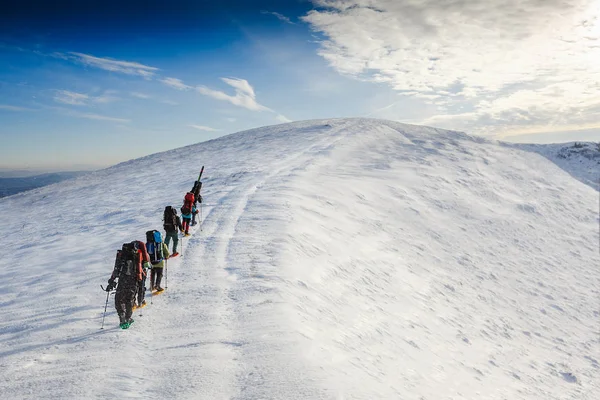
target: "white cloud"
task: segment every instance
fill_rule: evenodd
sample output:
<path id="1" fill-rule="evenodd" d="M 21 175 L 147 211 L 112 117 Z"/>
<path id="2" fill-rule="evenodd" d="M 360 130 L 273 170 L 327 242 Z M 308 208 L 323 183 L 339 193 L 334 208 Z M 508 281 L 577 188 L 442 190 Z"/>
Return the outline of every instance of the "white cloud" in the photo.
<path id="1" fill-rule="evenodd" d="M 118 92 L 111 90 L 107 90 L 101 95 L 97 96 L 93 96 L 92 95 L 91 100 L 96 103 L 108 103 L 120 100 L 120 98 L 114 95 Z"/>
<path id="2" fill-rule="evenodd" d="M 1 110 L 14 111 L 31 111 L 31 109 L 23 107 L 8 105 L 6 105 L 0 104 L 0 108 Z"/>
<path id="3" fill-rule="evenodd" d="M 74 52 L 69 52 L 69 56 L 73 58 L 78 62 L 93 67 L 103 69 L 108 71 L 117 72 L 130 75 L 137 75 L 148 79 L 154 76 L 159 69 L 157 68 L 141 64 L 136 62 L 117 60 L 110 58 L 101 58 L 86 54 Z"/>
<path id="4" fill-rule="evenodd" d="M 137 92 L 132 92 L 129 94 L 133 97 L 139 98 L 142 99 L 149 99 L 152 97 L 148 95 L 143 93 Z"/>
<path id="5" fill-rule="evenodd" d="M 296 24 L 293 22 L 287 17 L 277 12 L 263 11 L 260 12 L 263 14 L 267 14 L 272 15 L 276 17 L 280 20 L 286 23 L 294 25 Z"/>
<path id="6" fill-rule="evenodd" d="M 227 101 L 235 105 L 254 111 L 272 111 L 272 110 L 260 104 L 256 100 L 255 92 L 252 87 L 246 80 L 237 78 L 220 78 L 226 83 L 234 88 L 235 88 L 235 95 L 229 95 L 223 92 L 211 89 L 204 86 L 199 86 L 195 89 L 200 93 L 212 97 L 219 100 Z"/>
<path id="7" fill-rule="evenodd" d="M 188 90 L 192 88 L 192 87 L 187 85 L 182 82 L 182 80 L 175 78 L 168 77 L 160 80 L 160 81 L 166 85 L 179 90 Z"/>
<path id="8" fill-rule="evenodd" d="M 277 121 L 284 123 L 292 122 L 294 121 L 290 119 L 281 114 L 279 114 L 275 117 Z"/>
<path id="9" fill-rule="evenodd" d="M 128 123 L 131 121 L 128 119 L 126 119 L 106 116 L 93 113 L 87 113 L 79 112 L 71 110 L 63 110 L 66 114 L 72 116 L 80 118 L 84 118 L 88 119 L 106 121 L 124 123 Z"/>
<path id="10" fill-rule="evenodd" d="M 483 121 L 504 126 L 520 126 L 548 117 L 556 119 L 558 114 L 573 123 L 585 123 L 589 119 L 599 119 L 600 95 L 600 45 L 600 9 L 598 0 L 510 0 L 503 2 L 492 2 L 485 0 L 461 0 L 450 2 L 431 0 L 313 0 L 317 8 L 303 18 L 314 30 L 324 35 L 319 53 L 338 72 L 358 79 L 388 84 L 406 96 L 415 97 L 426 103 L 440 106 L 447 110 L 474 109 L 468 113 L 458 111 L 447 113 L 446 120 L 453 114 L 460 115 L 466 127 L 473 128 Z"/>
<path id="11" fill-rule="evenodd" d="M 107 103 L 119 100 L 119 98 L 113 95 L 117 92 L 113 91 L 106 91 L 102 94 L 98 96 L 91 96 L 86 94 L 74 92 L 66 90 L 57 90 L 54 99 L 57 102 L 65 104 L 74 105 L 88 105 L 91 103 Z"/>
<path id="12" fill-rule="evenodd" d="M 88 100 L 89 96 L 85 94 L 63 90 L 57 90 L 53 100 L 64 104 L 75 105 L 85 105 L 87 100 Z"/>
<path id="13" fill-rule="evenodd" d="M 194 124 L 190 124 L 189 127 L 199 130 L 213 132 L 220 131 L 219 129 L 215 129 L 207 126 L 198 125 Z"/>

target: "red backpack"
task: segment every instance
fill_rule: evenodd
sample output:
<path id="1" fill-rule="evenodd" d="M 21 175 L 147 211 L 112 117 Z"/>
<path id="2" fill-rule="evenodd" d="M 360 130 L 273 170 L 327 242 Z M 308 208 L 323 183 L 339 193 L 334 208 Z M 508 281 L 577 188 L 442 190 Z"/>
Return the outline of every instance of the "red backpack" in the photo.
<path id="1" fill-rule="evenodd" d="M 195 203 L 195 197 L 193 193 L 191 192 L 187 192 L 184 198 L 184 203 L 181 209 L 182 214 L 189 214 L 192 212 L 194 201 Z"/>

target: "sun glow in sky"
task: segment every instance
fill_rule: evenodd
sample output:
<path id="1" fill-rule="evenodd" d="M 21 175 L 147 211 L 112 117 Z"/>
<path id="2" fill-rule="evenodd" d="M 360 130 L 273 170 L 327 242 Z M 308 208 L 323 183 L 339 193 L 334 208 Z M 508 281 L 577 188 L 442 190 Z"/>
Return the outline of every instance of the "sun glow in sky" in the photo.
<path id="1" fill-rule="evenodd" d="M 465 131 L 489 137 L 531 142 L 600 140 L 600 2 L 596 0 L 465 0 L 442 2 L 435 0 L 399 0 L 177 1 L 167 2 L 104 2 L 101 7 L 82 3 L 24 1 L 4 8 L 0 21 L 0 168 L 56 168 L 97 167 L 213 138 L 243 129 L 303 119 L 366 116 Z"/>

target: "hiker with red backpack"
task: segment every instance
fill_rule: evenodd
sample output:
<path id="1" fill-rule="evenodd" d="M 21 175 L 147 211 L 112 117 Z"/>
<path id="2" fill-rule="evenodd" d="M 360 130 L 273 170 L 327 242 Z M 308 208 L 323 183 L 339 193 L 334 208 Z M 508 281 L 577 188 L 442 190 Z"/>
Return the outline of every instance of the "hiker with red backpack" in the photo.
<path id="1" fill-rule="evenodd" d="M 145 298 L 146 285 L 147 271 L 151 268 L 150 259 L 149 255 L 146 249 L 146 245 L 143 241 L 138 241 L 140 247 L 140 253 L 144 262 L 141 263 L 142 271 L 141 279 L 138 280 L 138 284 L 134 301 L 133 309 L 145 307 L 146 303 Z"/>
<path id="2" fill-rule="evenodd" d="M 178 231 L 184 232 L 181 221 L 177 213 L 177 209 L 171 206 L 166 206 L 164 211 L 163 218 L 163 227 L 166 233 L 164 241 L 168 249 L 169 244 L 173 239 L 173 252 L 171 256 L 174 257 L 178 255 L 177 249 L 179 240 L 178 235 Z"/>
<path id="3" fill-rule="evenodd" d="M 185 236 L 189 236 L 189 229 L 193 215 L 198 213 L 198 212 L 195 206 L 195 197 L 193 192 L 187 192 L 184 198 L 184 203 L 181 208 L 182 218 L 182 228 L 183 226 Z"/>
<path id="4" fill-rule="evenodd" d="M 156 230 L 146 232 L 147 237 L 146 248 L 150 258 L 151 267 L 150 286 L 153 295 L 162 292 L 164 289 L 160 286 L 163 274 L 163 270 L 166 264 L 166 261 L 170 256 L 167 245 L 163 242 L 161 233 Z"/>
<path id="5" fill-rule="evenodd" d="M 138 241 L 122 244 L 122 249 L 117 251 L 114 268 L 105 291 L 109 292 L 116 288 L 115 303 L 115 307 L 119 317 L 121 329 L 127 329 L 134 321 L 131 317 L 132 315 L 135 298 L 139 282 L 143 281 L 145 273 L 143 269 L 149 267 L 149 257 L 143 242 Z M 118 279 L 118 284 L 114 281 Z"/>

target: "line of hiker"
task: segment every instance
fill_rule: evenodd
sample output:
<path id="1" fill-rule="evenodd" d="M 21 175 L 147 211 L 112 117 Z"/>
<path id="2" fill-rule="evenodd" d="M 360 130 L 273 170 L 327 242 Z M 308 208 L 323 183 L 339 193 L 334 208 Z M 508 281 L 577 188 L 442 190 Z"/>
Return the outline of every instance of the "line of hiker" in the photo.
<path id="1" fill-rule="evenodd" d="M 180 219 L 175 208 L 171 206 L 166 206 L 163 215 L 163 227 L 166 232 L 164 242 L 161 232 L 157 230 L 150 230 L 146 232 L 146 242 L 136 240 L 122 245 L 121 249 L 117 251 L 114 267 L 106 289 L 107 297 L 102 325 L 102 329 L 110 292 L 116 289 L 115 300 L 115 306 L 120 322 L 120 327 L 125 330 L 133 323 L 132 314 L 135 309 L 145 307 L 147 303 L 145 299 L 147 274 L 150 270 L 150 286 L 151 296 L 161 294 L 166 288 L 168 259 L 178 255 L 179 233 L 189 237 L 190 226 L 196 225 L 196 218 L 198 213 L 197 204 L 203 202 L 200 193 L 202 185 L 201 179 L 204 168 L 203 165 L 198 178 L 194 183 L 192 190 L 185 195 L 182 207 L 180 209 L 182 218 Z M 169 245 L 173 240 L 173 252 L 169 253 Z M 163 275 L 165 279 L 165 289 L 161 286 Z"/>

